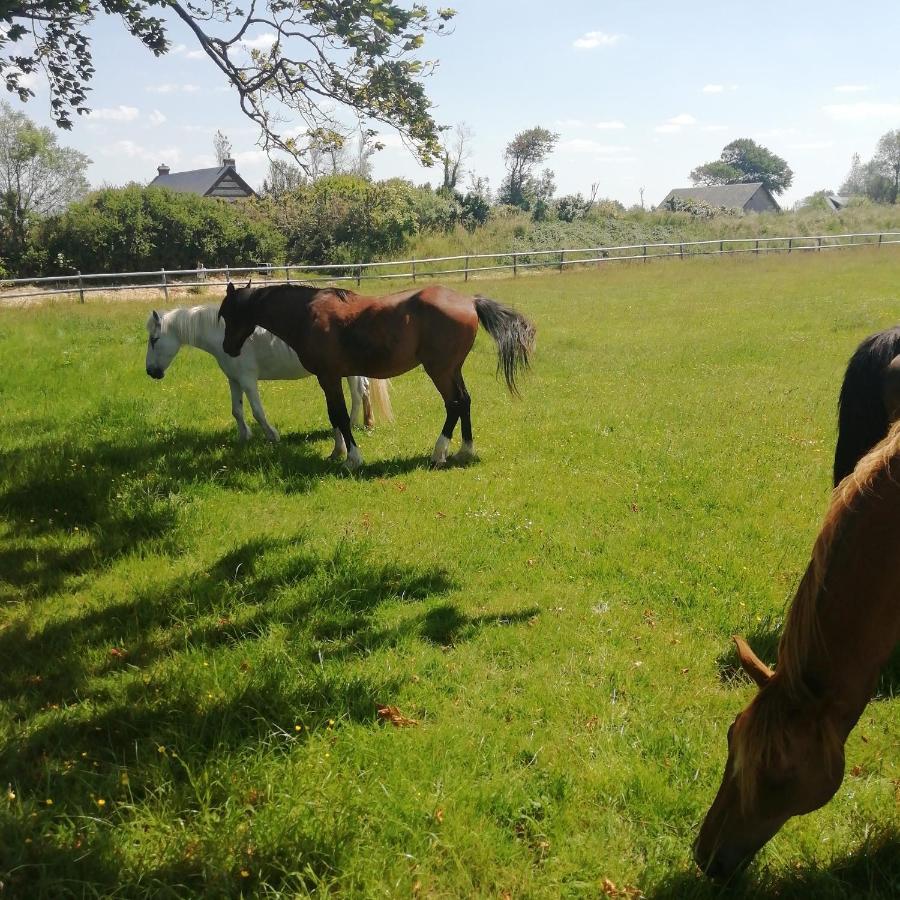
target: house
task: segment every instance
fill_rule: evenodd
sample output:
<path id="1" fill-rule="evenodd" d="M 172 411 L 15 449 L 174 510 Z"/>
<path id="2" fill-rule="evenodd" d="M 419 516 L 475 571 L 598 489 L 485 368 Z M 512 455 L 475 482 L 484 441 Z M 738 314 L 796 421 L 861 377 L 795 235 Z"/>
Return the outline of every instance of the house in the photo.
<path id="1" fill-rule="evenodd" d="M 853 198 L 850 196 L 844 196 L 832 194 L 827 194 L 823 197 L 826 203 L 832 211 L 837 212 L 843 209 Z"/>
<path id="2" fill-rule="evenodd" d="M 781 212 L 780 207 L 768 189 L 760 182 L 673 189 L 658 206 L 657 210 L 664 210 L 668 202 L 673 198 L 700 201 L 712 207 L 723 207 L 744 212 Z"/>
<path id="3" fill-rule="evenodd" d="M 158 166 L 158 174 L 149 185 L 163 187 L 178 192 L 190 193 L 232 201 L 257 196 L 256 192 L 237 174 L 235 159 L 225 158 L 220 166 L 183 172 L 170 172 L 169 166 L 163 165 Z"/>

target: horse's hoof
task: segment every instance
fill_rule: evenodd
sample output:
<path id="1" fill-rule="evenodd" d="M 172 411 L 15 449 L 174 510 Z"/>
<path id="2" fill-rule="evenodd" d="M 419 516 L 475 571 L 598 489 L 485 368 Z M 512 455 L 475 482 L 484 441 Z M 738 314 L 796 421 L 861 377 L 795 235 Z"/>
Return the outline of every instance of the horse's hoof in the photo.
<path id="1" fill-rule="evenodd" d="M 433 470 L 438 470 L 443 469 L 447 467 L 447 458 L 439 459 L 433 459 L 433 457 L 430 461 L 429 468 Z"/>
<path id="2" fill-rule="evenodd" d="M 328 459 L 333 462 L 341 462 L 345 456 L 345 452 L 340 450 L 333 450 Z"/>
<path id="3" fill-rule="evenodd" d="M 350 472 L 354 472 L 359 469 L 363 461 L 361 454 L 356 446 L 353 446 L 349 452 L 345 464 L 347 468 Z"/>
<path id="4" fill-rule="evenodd" d="M 280 441 L 280 436 L 276 429 L 271 429 L 267 436 L 267 440 L 272 443 L 276 443 Z"/>
<path id="5" fill-rule="evenodd" d="M 475 452 L 474 447 L 463 444 L 459 450 L 449 458 L 456 465 L 466 465 L 476 460 L 477 456 Z"/>

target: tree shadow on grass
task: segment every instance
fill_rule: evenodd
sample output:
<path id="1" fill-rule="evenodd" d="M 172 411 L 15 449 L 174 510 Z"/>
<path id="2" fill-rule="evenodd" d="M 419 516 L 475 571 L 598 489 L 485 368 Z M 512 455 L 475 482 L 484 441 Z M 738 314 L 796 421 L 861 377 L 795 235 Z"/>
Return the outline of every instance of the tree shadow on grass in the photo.
<path id="1" fill-rule="evenodd" d="M 781 621 L 767 618 L 744 636 L 756 655 L 764 662 L 774 668 L 783 626 Z M 896 646 L 880 675 L 879 680 L 873 699 L 878 700 L 895 698 L 900 692 L 900 646 Z M 717 657 L 716 664 L 720 680 L 728 684 L 750 684 L 749 680 L 741 668 L 733 642 L 729 642 L 728 647 Z"/>
<path id="2" fill-rule="evenodd" d="M 900 835 L 894 827 L 876 832 L 862 846 L 835 859 L 828 865 L 797 866 L 788 876 L 770 877 L 764 867 L 754 867 L 725 884 L 719 884 L 703 877 L 696 869 L 680 872 L 664 880 L 654 888 L 646 891 L 647 900 L 705 900 L 715 898 L 732 898 L 736 900 L 775 897 L 785 900 L 850 900 L 861 897 L 886 900 L 900 896 Z"/>

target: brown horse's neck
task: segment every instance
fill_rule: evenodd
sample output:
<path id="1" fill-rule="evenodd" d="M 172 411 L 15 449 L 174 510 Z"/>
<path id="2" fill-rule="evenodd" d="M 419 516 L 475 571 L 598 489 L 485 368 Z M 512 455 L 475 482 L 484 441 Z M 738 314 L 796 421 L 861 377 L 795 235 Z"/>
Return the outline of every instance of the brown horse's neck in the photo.
<path id="1" fill-rule="evenodd" d="M 816 547 L 816 555 L 804 579 L 806 589 L 814 592 L 802 600 L 803 583 L 793 606 L 779 653 L 779 669 L 783 669 L 789 691 L 805 689 L 823 701 L 843 739 L 852 730 L 877 686 L 878 677 L 900 638 L 900 478 L 900 451 L 885 458 L 883 467 L 875 473 L 865 488 L 836 499 L 826 521 L 827 547 Z"/>
<path id="2" fill-rule="evenodd" d="M 295 348 L 299 337 L 305 330 L 308 317 L 308 303 L 315 292 L 298 286 L 281 285 L 275 287 L 262 289 L 253 299 L 255 324 L 274 334 L 289 345 Z"/>

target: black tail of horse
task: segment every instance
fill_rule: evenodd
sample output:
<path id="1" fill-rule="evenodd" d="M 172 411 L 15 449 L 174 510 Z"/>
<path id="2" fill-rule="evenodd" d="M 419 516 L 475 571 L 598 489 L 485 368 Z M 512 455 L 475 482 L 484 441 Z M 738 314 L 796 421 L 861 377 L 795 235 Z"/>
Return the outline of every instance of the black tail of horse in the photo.
<path id="1" fill-rule="evenodd" d="M 534 347 L 536 331 L 532 322 L 513 309 L 488 298 L 479 295 L 474 298 L 476 313 L 481 324 L 497 343 L 498 351 L 498 373 L 502 369 L 510 394 L 519 395 L 516 379 L 517 372 L 528 368 Z"/>
<path id="2" fill-rule="evenodd" d="M 900 352 L 900 325 L 871 336 L 861 343 L 849 361 L 841 389 L 838 405 L 838 435 L 834 460 L 833 477 L 835 485 L 852 472 L 859 460 L 888 433 L 889 423 L 883 395 L 885 369 Z"/>

